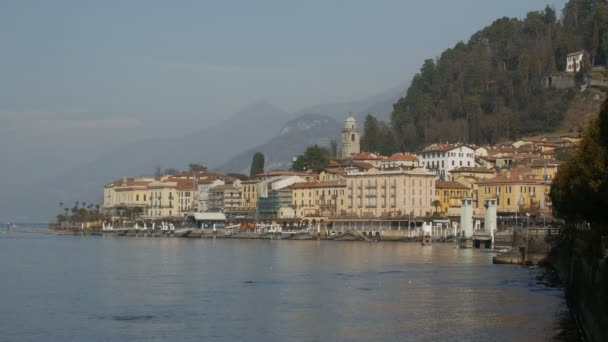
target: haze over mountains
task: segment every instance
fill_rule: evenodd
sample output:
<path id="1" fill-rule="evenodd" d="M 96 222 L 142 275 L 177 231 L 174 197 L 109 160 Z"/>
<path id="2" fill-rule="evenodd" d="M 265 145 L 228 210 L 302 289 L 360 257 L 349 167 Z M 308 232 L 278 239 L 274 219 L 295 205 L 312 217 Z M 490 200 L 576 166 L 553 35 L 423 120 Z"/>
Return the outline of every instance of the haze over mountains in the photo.
<path id="1" fill-rule="evenodd" d="M 184 169 L 189 162 L 200 162 L 212 168 L 234 167 L 236 172 L 245 170 L 251 160 L 246 151 L 265 150 L 271 141 L 293 145 L 268 159 L 270 165 L 288 165 L 290 156 L 301 153 L 307 143 L 329 141 L 325 135 L 338 129 L 350 111 L 360 120 L 368 112 L 385 121 L 397 99 L 405 94 L 405 85 L 374 96 L 367 96 L 394 84 L 408 83 L 425 59 L 438 56 L 441 51 L 502 16 L 523 18 L 528 10 L 543 8 L 549 3 L 561 8 L 565 0 L 455 1 L 442 0 L 440 12 L 436 3 L 424 2 L 362 2 L 345 4 L 311 1 L 295 5 L 263 2 L 233 4 L 200 2 L 146 6 L 133 2 L 69 3 L 8 1 L 2 8 L 0 21 L 3 50 L 0 102 L 0 220 L 48 220 L 59 210 L 59 201 L 70 207 L 76 201 L 101 202 L 101 186 L 114 178 L 154 173 L 154 166 Z M 284 127 L 295 132 L 289 141 L 278 140 Z M 257 99 L 269 99 L 251 105 Z M 326 126 L 314 128 L 321 121 Z"/>
<path id="2" fill-rule="evenodd" d="M 369 112 L 381 118 L 389 118 L 392 105 L 405 91 L 406 86 L 400 86 L 361 100 L 341 103 L 316 105 L 291 113 L 283 111 L 267 101 L 258 101 L 244 108 L 218 124 L 198 129 L 190 126 L 190 133 L 178 137 L 154 138 L 127 143 L 109 143 L 108 149 L 90 150 L 89 154 L 95 157 L 77 166 L 66 165 L 66 169 L 61 169 L 61 163 L 48 163 L 55 166 L 47 170 L 40 170 L 37 160 L 25 161 L 16 168 L 4 167 L 7 176 L 0 198 L 0 217 L 6 220 L 31 221 L 45 221 L 58 212 L 60 200 L 70 206 L 74 201 L 102 203 L 102 186 L 115 179 L 126 176 L 153 175 L 155 167 L 183 169 L 190 163 L 197 163 L 226 172 L 238 172 L 247 173 L 253 154 L 258 151 L 265 153 L 267 170 L 289 167 L 293 157 L 301 153 L 306 146 L 313 144 L 328 145 L 331 139 L 339 140 L 339 133 L 344 120 L 350 111 L 360 119 Z M 9 179 L 19 179 L 20 172 L 27 174 L 28 170 L 37 176 L 26 182 L 14 182 Z M 124 134 L 127 130 L 113 132 Z"/>

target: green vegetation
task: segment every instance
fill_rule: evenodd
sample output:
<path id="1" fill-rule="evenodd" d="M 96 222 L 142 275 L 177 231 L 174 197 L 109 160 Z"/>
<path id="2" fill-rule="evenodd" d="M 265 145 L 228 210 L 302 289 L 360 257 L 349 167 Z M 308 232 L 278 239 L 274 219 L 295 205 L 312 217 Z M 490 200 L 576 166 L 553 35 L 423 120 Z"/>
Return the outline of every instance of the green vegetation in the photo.
<path id="1" fill-rule="evenodd" d="M 319 172 L 326 168 L 329 164 L 330 156 L 330 152 L 326 149 L 318 146 L 318 145 L 314 145 L 306 148 L 303 154 L 297 156 L 295 160 L 293 161 L 291 169 L 293 171 L 310 171 Z"/>
<path id="2" fill-rule="evenodd" d="M 265 157 L 263 156 L 265 155 L 260 152 L 256 152 L 253 157 L 251 166 L 250 171 L 250 177 L 254 177 L 258 175 L 259 174 L 264 173 L 265 161 Z"/>
<path id="3" fill-rule="evenodd" d="M 604 65 L 608 64 L 608 6 L 606 0 L 569 0 L 562 13 L 563 21 L 558 21 L 555 11 L 548 6 L 542 11 L 529 12 L 524 20 L 505 17 L 497 20 L 489 26 L 474 34 L 467 43 L 461 42 L 443 52 L 437 60 L 427 59 L 418 74 L 414 76 L 406 95 L 395 103 L 390 122 L 401 150 L 416 148 L 423 144 L 439 141 L 459 141 L 473 143 L 494 143 L 502 139 L 511 139 L 523 135 L 551 131 L 557 128 L 576 91 L 543 88 L 543 77 L 565 70 L 567 53 L 583 50 L 588 51 L 589 61 L 583 66 L 586 73 L 589 69 L 587 64 Z"/>
<path id="4" fill-rule="evenodd" d="M 375 117 L 370 114 L 368 114 L 365 119 L 364 124 L 364 133 L 361 139 L 361 151 L 378 152 L 384 155 L 390 155 L 398 151 L 398 147 L 391 128 L 390 126 L 383 122 L 379 122 Z"/>
<path id="5" fill-rule="evenodd" d="M 331 139 L 330 142 L 330 149 L 331 157 L 333 158 L 337 158 L 338 156 L 338 144 L 336 140 L 335 139 Z"/>
<path id="6" fill-rule="evenodd" d="M 104 215 L 100 211 L 101 206 L 97 204 L 82 202 L 76 201 L 73 207 L 69 208 L 68 207 L 64 207 L 64 203 L 60 201 L 59 205 L 66 214 L 58 214 L 56 217 L 58 223 L 79 223 L 83 222 L 96 221 L 102 219 Z"/>
<path id="7" fill-rule="evenodd" d="M 197 163 L 192 163 L 188 165 L 188 169 L 192 172 L 205 172 L 209 169 L 208 168 L 201 164 Z"/>
<path id="8" fill-rule="evenodd" d="M 585 221 L 590 222 L 592 229 L 608 232 L 608 104 L 607 100 L 603 105 L 598 119 L 592 122 L 587 129 L 583 140 L 577 151 L 567 162 L 562 165 L 553 182 L 551 193 L 551 197 L 554 209 L 557 214 L 571 223 Z"/>

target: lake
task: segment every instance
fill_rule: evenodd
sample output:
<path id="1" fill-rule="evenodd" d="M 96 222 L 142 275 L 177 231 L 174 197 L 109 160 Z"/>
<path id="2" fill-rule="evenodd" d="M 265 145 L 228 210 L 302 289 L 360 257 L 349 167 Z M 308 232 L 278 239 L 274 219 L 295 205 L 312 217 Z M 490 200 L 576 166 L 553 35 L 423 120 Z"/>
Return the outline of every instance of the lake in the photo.
<path id="1" fill-rule="evenodd" d="M 460 249 L 451 244 L 375 243 L 359 242 L 228 240 L 126 237 L 59 236 L 30 232 L 0 232 L 0 341 L 19 341 L 295 341 L 563 341 L 578 340 L 561 288 L 555 286 L 555 274 L 545 269 L 492 264 L 492 253 L 482 250 Z"/>

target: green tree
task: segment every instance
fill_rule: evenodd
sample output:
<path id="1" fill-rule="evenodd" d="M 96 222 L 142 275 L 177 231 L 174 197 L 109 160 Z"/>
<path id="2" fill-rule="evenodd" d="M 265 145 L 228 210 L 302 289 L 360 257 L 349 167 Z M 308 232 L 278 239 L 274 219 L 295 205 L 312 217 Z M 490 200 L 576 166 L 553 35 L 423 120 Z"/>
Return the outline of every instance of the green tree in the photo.
<path id="1" fill-rule="evenodd" d="M 292 164 L 291 170 L 296 171 L 309 171 L 320 172 L 324 169 L 329 165 L 329 154 L 330 154 L 328 150 L 317 145 L 313 145 L 306 148 L 303 154 L 297 156 Z"/>
<path id="2" fill-rule="evenodd" d="M 188 165 L 189 170 L 192 172 L 205 172 L 207 171 L 207 167 L 199 163 L 192 163 Z"/>
<path id="3" fill-rule="evenodd" d="M 556 70 L 564 71 L 567 54 L 582 49 L 595 52 L 593 56 L 596 63 L 608 63 L 608 6 L 604 0 L 569 0 L 564 9 L 562 21 L 557 20 L 555 10 L 548 6 L 542 11 L 532 11 L 522 20 L 510 18 L 501 18 L 471 36 L 468 42 L 459 42 L 452 48 L 445 50 L 437 60 L 428 59 L 424 61 L 418 74 L 414 75 L 406 92 L 393 106 L 391 125 L 396 145 L 402 150 L 411 150 L 440 139 L 446 141 L 467 141 L 473 143 L 489 143 L 514 137 L 519 134 L 538 134 L 555 130 L 561 124 L 561 120 L 573 97 L 568 95 L 569 90 L 544 88 L 545 77 Z M 380 150 L 373 132 L 380 132 L 381 123 L 377 122 L 375 131 L 371 128 L 362 141 L 362 147 L 371 150 Z"/>
<path id="4" fill-rule="evenodd" d="M 378 152 L 384 155 L 389 155 L 399 151 L 398 146 L 391 127 L 387 124 L 377 120 L 373 115 L 369 114 L 365 117 L 364 126 L 364 133 L 361 142 L 361 150 L 369 152 Z"/>
<path id="5" fill-rule="evenodd" d="M 260 152 L 256 152 L 253 156 L 251 165 L 250 170 L 250 177 L 254 177 L 258 175 L 259 174 L 264 173 L 265 161 L 265 157 L 263 156 L 265 155 Z"/>
<path id="6" fill-rule="evenodd" d="M 361 139 L 360 144 L 361 150 L 369 152 L 375 152 L 379 150 L 380 140 L 380 132 L 378 120 L 369 113 L 364 120 L 364 125 L 363 135 Z"/>
<path id="7" fill-rule="evenodd" d="M 331 155 L 333 158 L 337 158 L 338 156 L 338 145 L 336 140 L 335 139 L 331 139 L 330 142 L 330 149 Z"/>
<path id="8" fill-rule="evenodd" d="M 581 144 L 573 156 L 561 166 L 553 182 L 550 195 L 555 213 L 568 221 L 587 221 L 592 224 L 592 228 L 608 230 L 608 195 L 608 147 L 608 100 L 603 105 L 599 117 L 588 126 Z"/>
<path id="9" fill-rule="evenodd" d="M 441 202 L 439 200 L 436 200 L 432 201 L 431 205 L 435 208 L 435 212 L 438 212 L 438 208 L 441 206 Z"/>

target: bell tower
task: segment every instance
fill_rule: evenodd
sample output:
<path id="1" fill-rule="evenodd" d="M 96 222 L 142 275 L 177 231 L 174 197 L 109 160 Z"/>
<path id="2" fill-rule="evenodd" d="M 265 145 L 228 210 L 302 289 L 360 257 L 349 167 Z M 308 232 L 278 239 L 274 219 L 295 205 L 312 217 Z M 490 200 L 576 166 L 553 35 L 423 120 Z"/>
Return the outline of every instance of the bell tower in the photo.
<path id="1" fill-rule="evenodd" d="M 346 120 L 342 133 L 341 158 L 344 159 L 350 157 L 351 154 L 360 152 L 360 134 L 358 129 L 354 118 L 351 112 Z"/>

